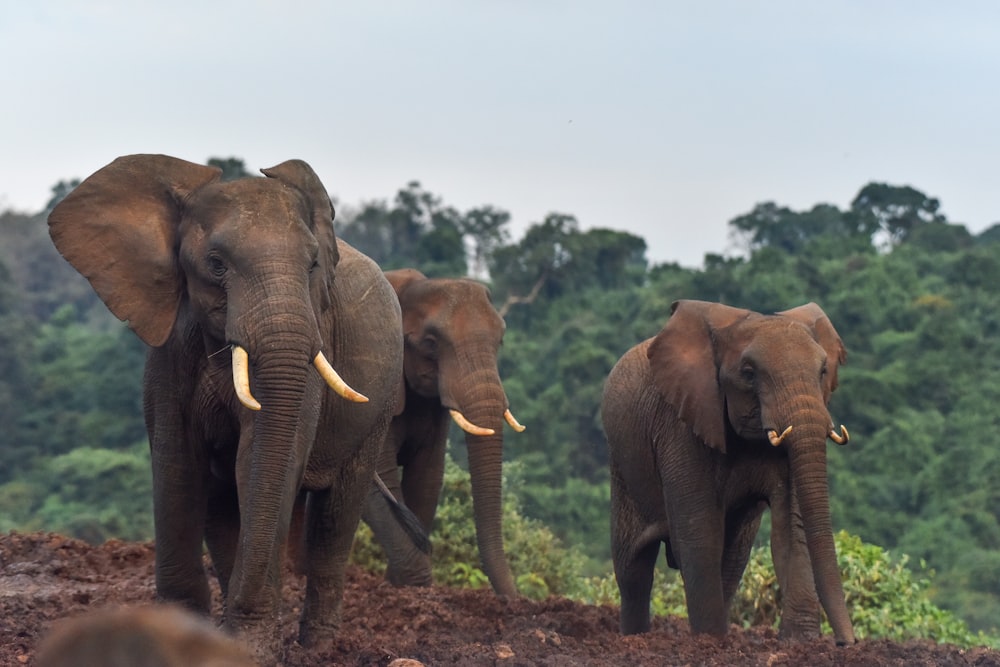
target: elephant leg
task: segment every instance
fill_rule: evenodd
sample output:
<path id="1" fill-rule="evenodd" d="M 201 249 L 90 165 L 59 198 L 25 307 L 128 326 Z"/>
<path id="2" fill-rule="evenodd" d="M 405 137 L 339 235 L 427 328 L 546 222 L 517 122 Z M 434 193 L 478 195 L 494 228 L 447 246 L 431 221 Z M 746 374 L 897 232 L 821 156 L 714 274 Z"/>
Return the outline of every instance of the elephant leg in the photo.
<path id="1" fill-rule="evenodd" d="M 371 528 L 375 538 L 385 551 L 387 562 L 386 578 L 393 586 L 428 586 L 432 584 L 432 573 L 430 555 L 423 553 L 406 533 L 380 492 L 373 486 L 367 494 L 364 505 L 363 519 Z M 379 474 L 383 481 L 397 499 L 404 502 L 413 511 L 407 502 L 409 497 L 401 491 L 398 467 L 395 454 L 395 447 L 386 447 L 380 455 Z M 422 524 L 424 518 L 417 515 Z"/>
<path id="2" fill-rule="evenodd" d="M 782 597 L 780 635 L 784 638 L 808 638 L 820 636 L 820 609 L 800 512 L 792 494 L 785 485 L 772 501 L 772 523 L 771 542 L 772 558 Z"/>
<path id="3" fill-rule="evenodd" d="M 205 527 L 205 492 L 202 486 L 203 479 L 201 467 L 185 454 L 185 450 L 173 441 L 164 443 L 160 437 L 153 433 L 151 451 L 154 498 L 154 526 L 156 545 L 155 575 L 157 598 L 163 601 L 178 603 L 193 610 L 206 614 L 210 612 L 211 597 L 206 573 L 202 561 L 203 542 Z"/>
<path id="4" fill-rule="evenodd" d="M 210 554 L 222 595 L 224 607 L 228 596 L 229 583 L 235 564 L 239 538 L 240 520 L 238 497 L 236 490 L 232 485 L 213 479 L 210 484 L 205 530 L 205 541 Z"/>
<path id="5" fill-rule="evenodd" d="M 723 600 L 728 613 L 732 599 L 738 588 L 750 557 L 751 550 L 759 528 L 763 512 L 767 505 L 765 501 L 759 501 L 739 511 L 735 512 L 727 519 L 726 542 L 723 554 L 722 571 Z"/>
<path id="6" fill-rule="evenodd" d="M 341 608 L 347 563 L 361 516 L 363 502 L 372 485 L 372 477 L 375 467 L 374 454 L 381 445 L 385 432 L 383 428 L 376 430 L 377 439 L 364 445 L 352 454 L 344 464 L 332 487 L 309 492 L 306 507 L 306 593 L 300 620 L 299 641 L 303 646 L 321 648 L 331 646 L 341 621 Z"/>
<path id="7" fill-rule="evenodd" d="M 440 497 L 445 465 L 445 441 L 429 446 L 418 448 L 404 464 L 401 485 L 403 495 L 406 504 L 420 520 L 426 530 L 430 532 Z"/>
<path id="8" fill-rule="evenodd" d="M 627 494 L 612 467 L 611 502 L 611 538 L 613 565 L 621 599 L 620 618 L 620 632 L 626 635 L 647 632 L 650 628 L 650 602 L 655 564 L 659 553 L 661 537 L 650 535 L 633 498 Z"/>

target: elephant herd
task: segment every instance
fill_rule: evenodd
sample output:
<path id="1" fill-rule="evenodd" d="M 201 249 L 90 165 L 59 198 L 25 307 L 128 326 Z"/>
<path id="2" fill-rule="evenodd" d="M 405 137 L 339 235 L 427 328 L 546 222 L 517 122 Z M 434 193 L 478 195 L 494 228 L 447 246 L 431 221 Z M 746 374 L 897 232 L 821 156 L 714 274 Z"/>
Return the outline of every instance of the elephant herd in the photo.
<path id="1" fill-rule="evenodd" d="M 442 483 L 447 434 L 452 419 L 466 432 L 478 544 L 484 570 L 498 596 L 518 594 L 501 542 L 501 472 L 504 426 L 524 430 L 511 413 L 496 366 L 504 325 L 483 285 L 468 279 L 430 279 L 413 269 L 383 272 L 373 261 L 334 235 L 332 203 L 311 166 L 295 159 L 261 171 L 267 177 L 221 181 L 221 170 L 162 155 L 131 155 L 118 158 L 86 179 L 49 214 L 50 234 L 57 249 L 91 284 L 102 301 L 148 345 L 143 400 L 152 463 L 158 599 L 208 614 L 211 596 L 201 551 L 207 545 L 223 596 L 223 625 L 266 663 L 278 659 L 282 563 L 289 548 L 307 580 L 298 637 L 303 646 L 332 646 L 339 623 L 345 568 L 358 523 L 363 517 L 388 555 L 387 579 L 398 586 L 431 584 L 430 556 L 417 533 L 430 531 Z M 608 377 L 601 409 L 610 450 L 612 553 L 622 599 L 621 628 L 624 634 L 647 631 L 653 567 L 663 544 L 669 564 L 682 572 L 692 630 L 720 635 L 765 507 L 771 507 L 774 566 L 783 594 L 782 635 L 794 638 L 818 634 L 821 603 L 839 644 L 853 642 L 832 540 L 826 475 L 825 440 L 847 441 L 846 430 L 835 431 L 826 406 L 846 354 L 834 327 L 815 303 L 767 316 L 719 304 L 680 300 L 660 334 L 627 351 Z"/>

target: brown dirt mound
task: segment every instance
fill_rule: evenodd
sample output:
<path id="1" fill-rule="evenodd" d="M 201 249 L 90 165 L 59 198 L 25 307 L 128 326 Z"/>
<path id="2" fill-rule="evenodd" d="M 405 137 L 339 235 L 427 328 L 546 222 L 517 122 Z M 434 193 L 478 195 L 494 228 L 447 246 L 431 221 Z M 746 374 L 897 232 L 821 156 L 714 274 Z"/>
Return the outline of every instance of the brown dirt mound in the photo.
<path id="1" fill-rule="evenodd" d="M 572 665 L 729 665 L 778 666 L 861 665 L 868 666 L 959 665 L 1000 666 L 1000 651 L 961 648 L 918 641 L 901 644 L 881 640 L 860 642 L 852 647 L 837 648 L 829 637 L 806 643 L 782 642 L 771 629 L 734 630 L 724 640 L 692 636 L 684 619 L 655 619 L 651 633 L 623 638 L 617 630 L 617 607 L 591 606 L 556 598 L 541 602 L 497 599 L 491 592 L 448 589 L 444 587 L 393 589 L 371 574 L 351 568 L 345 595 L 340 646 L 334 653 L 309 653 L 294 640 L 302 582 L 288 574 L 284 591 L 285 606 L 286 666 L 293 667 L 340 665 L 386 665 L 398 658 L 410 658 L 429 665 L 567 666 Z M 112 541 L 98 547 L 54 534 L 14 534 L 0 535 L 0 665 L 31 665 L 37 645 L 55 621 L 92 609 L 153 602 L 153 544 Z"/>

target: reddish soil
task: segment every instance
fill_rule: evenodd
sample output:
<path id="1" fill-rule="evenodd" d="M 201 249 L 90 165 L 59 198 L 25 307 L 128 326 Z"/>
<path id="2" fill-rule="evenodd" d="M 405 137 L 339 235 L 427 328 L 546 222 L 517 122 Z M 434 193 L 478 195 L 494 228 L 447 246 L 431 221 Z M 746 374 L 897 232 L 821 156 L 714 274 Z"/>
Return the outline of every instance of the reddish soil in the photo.
<path id="1" fill-rule="evenodd" d="M 867 666 L 1000 665 L 1000 651 L 959 648 L 925 642 L 862 641 L 852 647 L 837 648 L 829 637 L 805 643 L 781 642 L 772 630 L 763 628 L 742 631 L 736 628 L 724 640 L 692 636 L 684 619 L 656 619 L 651 633 L 625 638 L 618 633 L 616 607 L 595 607 L 556 598 L 541 602 L 523 600 L 501 601 L 488 591 L 457 590 L 440 587 L 421 589 L 393 589 L 373 575 L 351 568 L 344 600 L 344 619 L 339 648 L 332 652 L 311 654 L 294 641 L 302 581 L 286 575 L 285 604 L 286 666 L 293 667 L 340 665 L 386 665 L 398 658 L 408 658 L 427 665 L 569 666 L 574 665 L 734 665 L 773 666 L 863 665 Z M 0 665 L 32 665 L 37 646 L 55 621 L 96 609 L 153 602 L 153 544 L 111 541 L 98 547 L 54 534 L 15 534 L 0 535 Z"/>

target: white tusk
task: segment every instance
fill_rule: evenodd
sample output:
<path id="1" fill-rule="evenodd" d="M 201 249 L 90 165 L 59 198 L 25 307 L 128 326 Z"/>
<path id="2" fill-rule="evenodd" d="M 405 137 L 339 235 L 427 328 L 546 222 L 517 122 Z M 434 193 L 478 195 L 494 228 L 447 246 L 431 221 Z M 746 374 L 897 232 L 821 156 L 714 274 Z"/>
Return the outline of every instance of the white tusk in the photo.
<path id="1" fill-rule="evenodd" d="M 492 435 L 496 432 L 492 429 L 480 427 L 471 423 L 457 410 L 451 409 L 449 412 L 454 421 L 466 432 L 473 435 L 482 436 L 488 436 Z"/>
<path id="2" fill-rule="evenodd" d="M 523 432 L 526 427 L 518 422 L 515 418 L 509 409 L 504 412 L 504 417 L 508 424 L 517 432 Z"/>
<path id="3" fill-rule="evenodd" d="M 792 430 L 792 426 L 789 426 L 779 435 L 773 430 L 768 431 L 768 438 L 771 444 L 776 447 L 780 445 L 784 439 Z"/>
<path id="4" fill-rule="evenodd" d="M 367 397 L 348 386 L 327 360 L 322 352 L 318 352 L 313 362 L 319 373 L 330 387 L 339 395 L 349 401 L 362 403 L 370 401 Z"/>
<path id="5" fill-rule="evenodd" d="M 844 425 L 840 425 L 840 435 L 834 430 L 830 430 L 829 436 L 837 445 L 844 445 L 848 443 L 850 439 L 849 433 Z"/>
<path id="6" fill-rule="evenodd" d="M 249 382 L 249 364 L 247 351 L 239 345 L 232 345 L 232 361 L 233 379 L 235 391 L 238 398 L 243 405 L 249 409 L 256 411 L 261 410 L 261 405 L 251 394 Z"/>

